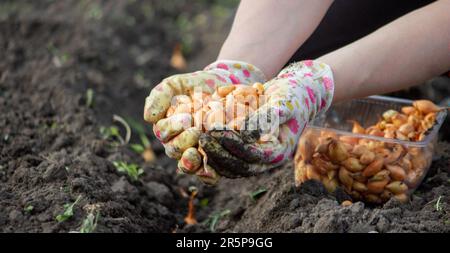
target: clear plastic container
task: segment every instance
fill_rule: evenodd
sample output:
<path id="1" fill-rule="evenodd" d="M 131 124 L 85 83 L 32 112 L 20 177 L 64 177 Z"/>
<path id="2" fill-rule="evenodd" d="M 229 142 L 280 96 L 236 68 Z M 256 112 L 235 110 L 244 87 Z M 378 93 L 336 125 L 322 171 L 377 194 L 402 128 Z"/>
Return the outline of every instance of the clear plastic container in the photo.
<path id="1" fill-rule="evenodd" d="M 297 185 L 312 179 L 321 181 L 330 193 L 338 187 L 342 187 L 356 202 L 360 200 L 369 203 L 381 204 L 394 197 L 403 202 L 408 201 L 410 196 L 424 178 L 431 164 L 432 156 L 437 140 L 437 134 L 446 116 L 446 110 L 437 112 L 435 124 L 428 130 L 422 141 L 407 141 L 364 134 L 352 133 L 353 121 L 357 121 L 364 127 L 372 126 L 378 122 L 385 111 L 392 109 L 400 111 L 402 107 L 412 105 L 413 101 L 402 99 L 379 96 L 374 96 L 355 100 L 334 105 L 324 114 L 315 119 L 305 130 L 300 139 L 295 159 L 295 181 Z"/>

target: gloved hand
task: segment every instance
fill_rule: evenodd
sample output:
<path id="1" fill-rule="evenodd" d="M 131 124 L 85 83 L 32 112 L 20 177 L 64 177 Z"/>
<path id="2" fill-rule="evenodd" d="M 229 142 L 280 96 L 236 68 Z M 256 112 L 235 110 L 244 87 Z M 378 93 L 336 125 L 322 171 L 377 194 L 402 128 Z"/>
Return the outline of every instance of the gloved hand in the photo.
<path id="1" fill-rule="evenodd" d="M 209 165 L 217 171 L 220 175 L 231 178 L 250 176 L 260 173 L 277 166 L 292 158 L 296 145 L 303 130 L 308 122 L 315 118 L 318 113 L 327 110 L 331 103 L 334 91 L 334 85 L 332 72 L 329 66 L 323 63 L 309 60 L 292 64 L 281 71 L 277 77 L 264 84 L 265 89 L 266 103 L 248 118 L 240 131 L 226 130 L 213 130 L 201 135 L 199 140 L 201 147 L 207 155 Z"/>
<path id="2" fill-rule="evenodd" d="M 196 119 L 192 115 L 193 106 L 200 106 L 205 103 L 203 94 L 212 94 L 216 91 L 218 87 L 233 84 L 252 84 L 256 82 L 265 82 L 265 78 L 263 73 L 252 65 L 247 63 L 235 61 L 218 61 L 207 66 L 204 70 L 191 73 L 175 75 L 165 79 L 159 84 L 153 88 L 149 96 L 146 98 L 144 112 L 144 119 L 153 124 L 153 130 L 157 138 L 161 141 L 164 146 L 168 156 L 179 160 L 178 165 L 179 170 L 191 174 L 196 174 L 203 182 L 212 183 L 217 180 L 218 176 L 215 171 L 205 164 L 200 169 L 201 157 L 196 147 L 197 146 L 202 127 L 202 122 L 196 122 Z M 170 110 L 175 107 L 179 109 L 174 110 Z"/>

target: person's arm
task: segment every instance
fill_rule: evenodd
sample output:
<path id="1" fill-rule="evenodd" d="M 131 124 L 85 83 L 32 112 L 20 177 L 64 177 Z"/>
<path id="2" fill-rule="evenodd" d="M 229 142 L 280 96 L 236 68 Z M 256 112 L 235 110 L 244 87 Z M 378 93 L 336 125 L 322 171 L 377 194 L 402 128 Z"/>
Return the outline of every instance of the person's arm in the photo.
<path id="1" fill-rule="evenodd" d="M 236 15 L 231 31 L 221 49 L 218 60 L 236 60 L 248 62 L 253 64 L 262 70 L 269 79 L 279 72 L 289 59 L 317 27 L 331 4 L 333 0 L 298 0 L 294 1 L 286 0 L 242 0 L 238 9 Z"/>
<path id="2" fill-rule="evenodd" d="M 319 58 L 318 60 L 332 66 L 335 83 L 334 102 L 349 99 L 390 92 L 419 84 L 434 76 L 441 74 L 450 69 L 450 0 L 441 0 L 410 13 L 381 28 L 369 35 L 353 43 Z"/>

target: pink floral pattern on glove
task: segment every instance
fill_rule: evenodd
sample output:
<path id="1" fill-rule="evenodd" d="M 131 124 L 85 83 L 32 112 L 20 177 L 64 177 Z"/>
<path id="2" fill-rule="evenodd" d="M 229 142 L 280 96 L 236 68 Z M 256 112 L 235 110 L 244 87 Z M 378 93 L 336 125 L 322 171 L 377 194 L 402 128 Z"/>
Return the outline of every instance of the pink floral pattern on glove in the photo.
<path id="1" fill-rule="evenodd" d="M 279 117 L 279 131 L 275 132 L 276 137 L 271 139 L 267 143 L 263 143 L 265 149 L 263 161 L 268 164 L 267 167 L 274 167 L 285 162 L 293 155 L 297 142 L 307 123 L 315 118 L 317 114 L 328 109 L 332 101 L 334 90 L 334 83 L 331 69 L 328 65 L 312 60 L 308 60 L 291 64 L 280 72 L 278 76 L 265 84 L 266 94 L 268 97 L 268 101 L 264 108 L 258 110 L 266 110 L 273 109 Z"/>
<path id="2" fill-rule="evenodd" d="M 234 61 L 218 61 L 211 64 L 201 71 L 190 73 L 174 75 L 166 78 L 152 90 L 145 101 L 144 112 L 144 119 L 148 122 L 153 124 L 153 130 L 156 137 L 160 140 L 164 147 L 167 155 L 172 158 L 179 160 L 178 165 L 178 170 L 192 173 L 196 171 L 196 175 L 203 180 L 209 180 L 217 179 L 217 174 L 204 162 L 202 163 L 203 167 L 192 168 L 194 164 L 200 165 L 198 161 L 200 154 L 197 148 L 200 131 L 195 124 L 191 114 L 185 113 L 168 114 L 174 98 L 179 97 L 195 95 L 195 91 L 198 87 L 200 97 L 204 93 L 209 94 L 213 94 L 219 87 L 232 84 L 251 85 L 256 82 L 265 83 L 266 79 L 263 73 L 258 69 L 252 65 L 244 62 Z M 183 143 L 182 148 L 180 143 Z"/>
<path id="3" fill-rule="evenodd" d="M 229 83 L 236 84 L 252 84 L 255 82 L 259 82 L 264 83 L 266 80 L 266 78 L 262 72 L 257 68 L 251 64 L 239 61 L 225 60 L 220 60 L 210 64 L 204 68 L 204 71 L 214 71 L 217 75 L 219 79 L 224 80 Z"/>

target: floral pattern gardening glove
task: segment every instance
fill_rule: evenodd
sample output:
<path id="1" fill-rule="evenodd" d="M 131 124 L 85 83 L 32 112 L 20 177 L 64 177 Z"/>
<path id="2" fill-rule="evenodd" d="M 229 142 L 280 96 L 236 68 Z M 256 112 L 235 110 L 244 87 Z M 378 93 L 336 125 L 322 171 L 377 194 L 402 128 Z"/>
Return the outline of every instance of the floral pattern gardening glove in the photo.
<path id="1" fill-rule="evenodd" d="M 196 106 L 193 100 L 196 96 L 204 94 L 212 94 L 216 91 L 218 87 L 233 84 L 252 84 L 256 82 L 264 83 L 266 80 L 263 73 L 252 65 L 247 63 L 236 61 L 229 61 L 225 60 L 212 63 L 202 71 L 171 76 L 165 79 L 159 84 L 153 88 L 149 96 L 146 98 L 144 110 L 144 119 L 148 122 L 153 124 L 153 130 L 157 138 L 161 141 L 165 148 L 166 154 L 170 157 L 179 160 L 178 167 L 183 172 L 197 175 L 201 181 L 210 184 L 214 184 L 218 179 L 218 175 L 212 168 L 205 164 L 201 167 L 201 157 L 197 149 L 199 137 L 201 133 L 201 127 L 195 127 L 196 124 L 195 119 L 190 112 L 192 106 Z M 176 106 L 181 110 L 177 111 L 170 111 L 170 106 L 183 104 L 183 106 Z"/>
<path id="2" fill-rule="evenodd" d="M 308 122 L 314 119 L 319 112 L 327 111 L 333 98 L 334 88 L 333 73 L 328 65 L 315 61 L 309 60 L 294 63 L 282 70 L 277 77 L 264 84 L 266 102 L 245 120 L 244 128 L 239 131 L 218 129 L 202 133 L 199 140 L 200 146 L 207 155 L 207 163 L 221 175 L 230 178 L 252 176 L 278 166 L 292 158 L 296 145 L 303 130 Z"/>

